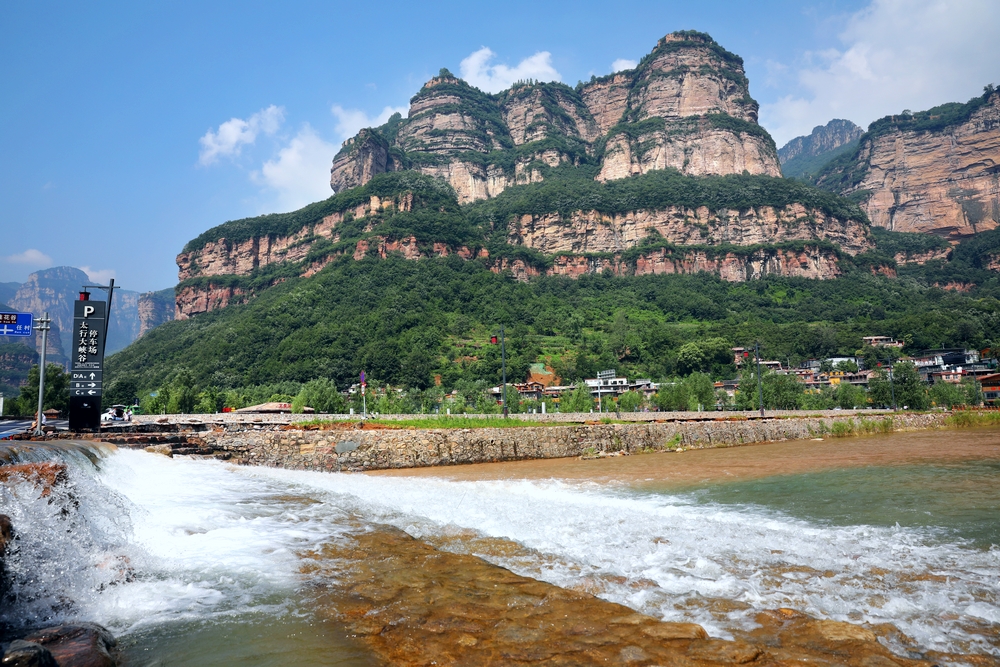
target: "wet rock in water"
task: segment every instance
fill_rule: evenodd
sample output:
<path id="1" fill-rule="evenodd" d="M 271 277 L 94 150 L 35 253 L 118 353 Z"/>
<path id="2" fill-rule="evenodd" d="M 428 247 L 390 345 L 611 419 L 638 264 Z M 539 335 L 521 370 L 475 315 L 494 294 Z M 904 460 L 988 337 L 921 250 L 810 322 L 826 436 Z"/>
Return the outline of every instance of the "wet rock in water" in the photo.
<path id="1" fill-rule="evenodd" d="M 49 497 L 55 487 L 65 484 L 69 481 L 66 465 L 62 463 L 45 462 L 0 466 L 0 484 L 7 484 L 21 480 L 32 482 L 37 486 L 41 487 L 41 497 Z"/>
<path id="2" fill-rule="evenodd" d="M 167 444 L 158 444 L 145 447 L 144 451 L 151 453 L 164 455 L 168 457 L 173 457 L 173 450 L 171 446 Z"/>
<path id="3" fill-rule="evenodd" d="M 5 557 L 7 546 L 13 539 L 13 529 L 11 519 L 6 515 L 0 514 L 0 602 L 2 602 L 7 592 L 8 582 L 5 564 Z"/>
<path id="4" fill-rule="evenodd" d="M 2 559 L 6 551 L 6 546 L 13 538 L 13 530 L 10 518 L 6 515 L 0 514 L 0 559 Z"/>
<path id="5" fill-rule="evenodd" d="M 472 555 L 439 550 L 394 528 L 366 526 L 345 540 L 308 554 L 303 570 L 315 584 L 318 611 L 343 623 L 353 635 L 365 642 L 386 663 L 402 667 L 435 664 L 503 665 L 664 665 L 695 667 L 734 665 L 768 666 L 930 667 L 932 663 L 894 655 L 877 641 L 875 633 L 861 626 L 820 619 L 787 608 L 759 614 L 760 628 L 734 640 L 711 639 L 699 624 L 666 622 L 579 591 L 569 590 L 519 575 Z"/>
<path id="6" fill-rule="evenodd" d="M 21 640 L 14 640 L 7 645 L 5 651 L 0 650 L 3 656 L 0 660 L 1 667 L 60 667 L 49 650 L 37 643 Z"/>
<path id="7" fill-rule="evenodd" d="M 59 667 L 114 667 L 116 663 L 113 653 L 117 643 L 113 635 L 105 628 L 95 623 L 76 623 L 47 628 L 27 636 L 25 640 L 42 645 L 51 653 Z"/>

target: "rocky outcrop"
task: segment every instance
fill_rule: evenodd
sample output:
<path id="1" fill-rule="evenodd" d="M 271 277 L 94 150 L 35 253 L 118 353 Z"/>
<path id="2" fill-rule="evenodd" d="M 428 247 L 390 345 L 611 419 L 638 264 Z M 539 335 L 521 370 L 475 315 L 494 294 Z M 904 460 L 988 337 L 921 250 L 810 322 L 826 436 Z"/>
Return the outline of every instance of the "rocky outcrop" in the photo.
<path id="1" fill-rule="evenodd" d="M 635 247 L 651 236 L 677 246 L 721 245 L 726 244 L 741 246 L 770 245 L 794 241 L 827 241 L 837 244 L 845 252 L 853 256 L 873 248 L 866 226 L 858 220 L 842 220 L 794 203 L 779 211 L 767 206 L 741 211 L 733 210 L 711 211 L 706 207 L 692 209 L 673 207 L 663 210 L 640 210 L 612 216 L 601 214 L 595 211 L 577 211 L 567 217 L 555 213 L 535 216 L 523 215 L 509 230 L 508 242 L 537 250 L 546 254 L 571 253 L 613 253 Z"/>
<path id="2" fill-rule="evenodd" d="M 389 144 L 380 134 L 369 129 L 362 129 L 356 136 L 346 141 L 334 160 L 331 170 L 331 189 L 338 192 L 365 184 L 375 175 L 397 170 L 400 166 L 389 156 Z"/>
<path id="3" fill-rule="evenodd" d="M 979 232 L 997 228 L 1000 220 L 1000 92 L 994 92 L 964 105 L 948 105 L 910 116 L 885 118 L 871 125 L 847 171 L 821 174 L 817 183 L 844 193 L 866 196 L 862 207 L 874 225 L 897 231 L 930 233 L 953 240 L 959 240 Z M 946 124 L 941 120 L 955 116 L 956 122 Z"/>
<path id="4" fill-rule="evenodd" d="M 771 139 L 745 132 L 714 128 L 707 117 L 691 119 L 636 133 L 621 132 L 611 137 L 608 141 L 598 180 L 607 181 L 669 168 L 691 175 L 714 175 L 746 172 L 751 174 L 780 175 Z"/>
<path id="5" fill-rule="evenodd" d="M 576 278 L 584 275 L 607 273 L 614 275 L 645 275 L 710 273 L 730 282 L 742 282 L 761 278 L 770 275 L 819 279 L 837 278 L 842 273 L 837 252 L 829 247 L 811 246 L 795 249 L 770 246 L 737 252 L 711 249 L 655 248 L 642 252 L 633 258 L 617 253 L 609 256 L 595 255 L 560 255 L 554 258 L 551 266 L 543 268 L 530 264 L 521 259 L 497 258 L 490 266 L 495 273 L 508 272 L 517 279 L 524 281 L 543 275 L 556 275 Z"/>
<path id="6" fill-rule="evenodd" d="M 827 153 L 858 139 L 864 134 L 864 130 L 849 120 L 839 119 L 833 119 L 823 126 L 815 126 L 810 135 L 795 137 L 778 150 L 778 156 L 782 165 L 797 158 L 814 157 Z"/>
<path id="7" fill-rule="evenodd" d="M 894 259 L 897 264 L 911 264 L 922 265 L 930 261 L 947 261 L 951 259 L 952 255 L 952 248 L 939 248 L 924 252 L 914 253 L 899 252 L 895 254 Z"/>
<path id="8" fill-rule="evenodd" d="M 139 336 L 143 335 L 150 330 L 174 319 L 175 313 L 175 292 L 173 287 L 155 292 L 147 292 L 140 295 L 138 300 Z"/>
<path id="9" fill-rule="evenodd" d="M 597 162 L 601 167 L 599 180 L 610 180 L 670 167 L 692 175 L 742 173 L 780 175 L 775 147 L 769 135 L 757 123 L 757 104 L 750 96 L 742 60 L 723 49 L 707 35 L 690 31 L 666 35 L 637 68 L 573 88 L 555 83 L 520 83 L 496 96 L 485 94 L 443 70 L 412 98 L 407 119 L 396 119 L 379 128 L 367 129 L 345 143 L 331 169 L 331 187 L 336 191 L 365 184 L 375 175 L 407 167 L 448 180 L 463 203 L 493 197 L 509 187 L 543 178 L 533 164 L 540 161 L 551 166 Z"/>

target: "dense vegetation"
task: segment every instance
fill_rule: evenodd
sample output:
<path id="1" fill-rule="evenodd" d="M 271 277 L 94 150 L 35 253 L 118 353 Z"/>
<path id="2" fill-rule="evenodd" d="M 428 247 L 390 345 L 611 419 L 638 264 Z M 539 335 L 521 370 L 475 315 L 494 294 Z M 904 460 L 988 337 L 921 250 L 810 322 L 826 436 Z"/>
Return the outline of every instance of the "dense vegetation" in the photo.
<path id="1" fill-rule="evenodd" d="M 766 357 L 794 364 L 804 359 L 856 352 L 864 335 L 890 335 L 906 341 L 908 349 L 948 346 L 984 347 L 1000 328 L 1000 285 L 994 280 L 966 295 L 925 286 L 912 279 L 894 280 L 856 272 L 835 281 L 769 278 L 751 283 L 727 283 L 709 275 L 622 277 L 595 275 L 574 280 L 548 276 L 525 284 L 489 271 L 481 263 L 453 257 L 415 262 L 398 259 L 338 260 L 312 278 L 292 278 L 265 291 L 252 302 L 161 326 L 109 360 L 109 400 L 168 386 L 179 372 L 190 374 L 190 385 L 222 391 L 280 382 L 295 382 L 293 396 L 304 382 L 324 378 L 343 390 L 364 369 L 374 380 L 429 391 L 439 375 L 442 390 L 498 383 L 501 351 L 487 342 L 502 322 L 507 326 L 508 379 L 522 381 L 535 361 L 547 363 L 564 382 L 575 382 L 610 367 L 634 377 L 670 378 L 700 372 L 717 379 L 735 374 L 727 348 L 760 339 Z"/>

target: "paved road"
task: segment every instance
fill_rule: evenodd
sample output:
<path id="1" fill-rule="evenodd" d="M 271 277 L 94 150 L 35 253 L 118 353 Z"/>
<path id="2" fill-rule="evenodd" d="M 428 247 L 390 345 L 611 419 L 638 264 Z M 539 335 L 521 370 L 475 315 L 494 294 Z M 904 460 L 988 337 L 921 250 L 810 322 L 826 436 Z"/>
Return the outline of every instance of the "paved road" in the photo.
<path id="1" fill-rule="evenodd" d="M 21 420 L 4 420 L 0 421 L 0 438 L 4 438 L 27 431 L 32 423 L 34 419 L 25 419 Z M 51 420 L 46 423 L 61 430 L 68 427 L 68 420 Z"/>

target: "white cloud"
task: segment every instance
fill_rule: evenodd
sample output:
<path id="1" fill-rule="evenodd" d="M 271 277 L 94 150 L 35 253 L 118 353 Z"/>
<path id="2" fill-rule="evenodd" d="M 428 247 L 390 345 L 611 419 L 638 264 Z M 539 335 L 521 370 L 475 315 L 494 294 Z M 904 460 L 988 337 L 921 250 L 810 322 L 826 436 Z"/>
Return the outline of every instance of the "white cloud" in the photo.
<path id="1" fill-rule="evenodd" d="M 51 257 L 36 249 L 31 248 L 20 253 L 3 257 L 3 261 L 15 264 L 24 265 L 33 268 L 48 268 L 53 265 L 53 261 Z"/>
<path id="2" fill-rule="evenodd" d="M 824 124 L 833 118 L 847 118 L 865 127 L 873 120 L 908 108 L 917 111 L 946 102 L 963 102 L 982 91 L 983 85 L 1000 82 L 1000 41 L 995 38 L 1000 25 L 1000 4 L 994 0 L 873 0 L 869 6 L 851 16 L 839 37 L 843 48 L 803 54 L 803 63 L 791 72 L 801 92 L 786 96 L 773 103 L 762 105 L 760 119 L 775 138 L 779 146 L 795 136 L 809 133 L 814 126 Z M 787 74 L 780 65 L 771 63 L 767 68 L 770 74 Z"/>
<path id="3" fill-rule="evenodd" d="M 277 132 L 284 120 L 284 108 L 271 105 L 246 119 L 234 118 L 221 124 L 216 131 L 209 130 L 200 139 L 201 148 L 198 161 L 203 165 L 208 165 L 218 160 L 219 156 L 230 157 L 238 156 L 244 144 L 253 144 L 260 133 L 271 135 Z"/>
<path id="4" fill-rule="evenodd" d="M 637 65 L 639 61 L 628 59 L 617 59 L 612 63 L 611 70 L 612 72 L 616 72 L 625 70 L 634 69 Z"/>
<path id="5" fill-rule="evenodd" d="M 335 130 L 342 141 L 354 136 L 361 128 L 376 127 L 385 123 L 393 113 L 399 113 L 405 117 L 409 111 L 406 106 L 396 107 L 386 106 L 378 115 L 371 117 L 364 111 L 357 109 L 345 109 L 336 104 L 331 107 L 331 113 L 336 117 L 337 121 Z"/>
<path id="6" fill-rule="evenodd" d="M 507 88 L 517 81 L 531 79 L 542 81 L 561 81 L 561 76 L 554 68 L 551 62 L 551 54 L 544 50 L 524 59 L 513 68 L 500 64 L 493 65 L 489 63 L 496 55 L 492 50 L 484 46 L 461 61 L 460 66 L 461 77 L 470 84 L 486 92 L 495 93 Z"/>
<path id="7" fill-rule="evenodd" d="M 258 185 L 274 191 L 277 197 L 275 205 L 284 211 L 294 210 L 312 202 L 328 198 L 332 193 L 329 182 L 330 167 L 338 148 L 324 140 L 307 124 L 278 153 L 276 159 L 265 162 L 260 170 L 251 173 L 251 180 Z"/>
<path id="8" fill-rule="evenodd" d="M 93 269 L 88 266 L 77 267 L 88 275 L 89 280 L 97 284 L 107 284 L 109 280 L 116 277 L 116 271 L 113 269 Z"/>

